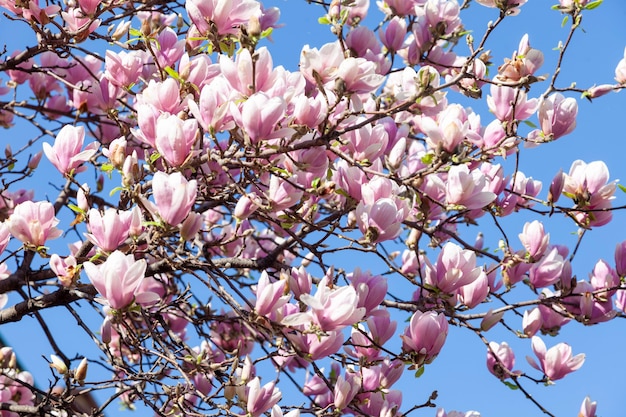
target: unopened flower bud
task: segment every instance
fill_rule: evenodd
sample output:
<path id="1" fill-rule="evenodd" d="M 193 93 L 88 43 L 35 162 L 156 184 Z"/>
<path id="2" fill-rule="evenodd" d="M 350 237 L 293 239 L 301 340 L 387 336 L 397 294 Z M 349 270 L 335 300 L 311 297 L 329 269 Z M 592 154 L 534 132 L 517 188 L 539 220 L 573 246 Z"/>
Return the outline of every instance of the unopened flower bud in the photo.
<path id="1" fill-rule="evenodd" d="M 504 310 L 498 313 L 494 313 L 491 308 L 486 314 L 481 323 L 481 330 L 487 331 L 494 327 L 498 323 L 499 323 L 502 318 L 504 314 Z"/>
<path id="2" fill-rule="evenodd" d="M 88 363 L 87 358 L 83 358 L 79 365 L 76 369 L 74 373 L 74 377 L 76 381 L 77 381 L 82 385 L 87 375 L 88 365 Z"/>
<path id="3" fill-rule="evenodd" d="M 124 21 L 120 22 L 115 30 L 111 36 L 112 40 L 118 41 L 127 34 L 130 27 L 131 23 L 130 21 Z"/>
<path id="4" fill-rule="evenodd" d="M 552 203 L 556 203 L 561 195 L 564 185 L 565 181 L 565 177 L 561 169 L 555 176 L 552 181 L 550 187 L 548 197 L 548 201 Z"/>
<path id="5" fill-rule="evenodd" d="M 37 168 L 41 160 L 43 154 L 42 150 L 31 157 L 27 165 L 29 169 L 33 170 Z"/>
<path id="6" fill-rule="evenodd" d="M 63 375 L 67 373 L 68 369 L 65 363 L 62 359 L 55 355 L 50 355 L 51 363 L 50 362 L 50 367 L 56 370 L 59 374 Z"/>

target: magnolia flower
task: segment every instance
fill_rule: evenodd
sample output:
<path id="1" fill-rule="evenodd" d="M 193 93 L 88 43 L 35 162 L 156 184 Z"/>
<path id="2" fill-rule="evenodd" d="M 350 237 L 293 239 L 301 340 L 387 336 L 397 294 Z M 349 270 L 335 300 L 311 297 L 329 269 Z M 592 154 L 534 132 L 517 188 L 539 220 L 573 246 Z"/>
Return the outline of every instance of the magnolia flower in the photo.
<path id="1" fill-rule="evenodd" d="M 135 301 L 140 304 L 151 304 L 159 300 L 158 294 L 149 291 L 141 292 L 139 290 L 145 275 L 147 264 L 145 259 L 136 261 L 133 255 L 126 255 L 119 251 L 114 251 L 102 265 L 96 265 L 91 262 L 84 262 L 83 267 L 88 277 L 98 292 L 102 295 L 109 306 L 114 309 L 123 309 L 129 306 Z"/>
<path id="2" fill-rule="evenodd" d="M 133 212 L 127 211 L 118 212 L 112 208 L 108 208 L 103 215 L 96 209 L 89 210 L 89 221 L 88 225 L 90 233 L 86 235 L 90 241 L 104 251 L 109 252 L 118 248 L 129 236 L 130 225 Z"/>
<path id="3" fill-rule="evenodd" d="M 63 232 L 55 227 L 60 222 L 55 216 L 54 206 L 51 203 L 43 201 L 38 202 L 26 201 L 21 203 L 14 208 L 13 213 L 8 220 L 8 227 L 11 235 L 28 245 L 31 245 L 36 247 L 43 246 L 48 239 L 54 239 L 60 237 Z"/>
<path id="4" fill-rule="evenodd" d="M 505 341 L 500 344 L 494 342 L 490 342 L 487 354 L 487 367 L 489 371 L 498 378 L 503 380 L 509 378 L 515 363 L 515 356 L 513 351 Z"/>
<path id="5" fill-rule="evenodd" d="M 431 363 L 439 353 L 445 342 L 448 331 L 448 323 L 444 314 L 431 311 L 425 312 L 417 311 L 411 318 L 409 325 L 406 329 L 404 334 L 400 336 L 403 342 L 402 347 L 403 351 L 415 355 L 416 364 L 419 366 Z"/>
<path id="6" fill-rule="evenodd" d="M 256 377 L 247 383 L 248 392 L 247 393 L 247 404 L 246 408 L 248 413 L 253 417 L 257 417 L 261 415 L 270 408 L 271 408 L 281 399 L 282 395 L 279 389 L 275 387 L 274 382 L 267 383 L 262 388 L 260 385 L 260 379 Z"/>
<path id="7" fill-rule="evenodd" d="M 153 194 L 159 216 L 167 223 L 171 225 L 178 225 L 186 218 L 195 202 L 197 191 L 197 185 L 196 180 L 187 181 L 180 172 L 176 172 L 169 175 L 160 171 L 154 174 L 152 182 L 153 190 Z"/>
<path id="8" fill-rule="evenodd" d="M 539 365 L 533 358 L 527 356 L 526 358 L 530 365 L 536 369 L 542 371 L 549 380 L 553 381 L 564 378 L 568 374 L 580 368 L 584 362 L 585 358 L 585 354 L 579 354 L 572 357 L 572 351 L 570 346 L 564 343 L 560 343 L 553 347 L 547 350 L 543 341 L 535 335 L 532 339 L 532 348 L 539 361 Z"/>
<path id="9" fill-rule="evenodd" d="M 70 125 L 65 125 L 57 135 L 53 146 L 47 143 L 43 143 L 43 150 L 46 156 L 62 175 L 69 175 L 73 172 L 76 173 L 86 170 L 81 165 L 88 160 L 95 154 L 98 147 L 97 142 L 94 142 L 82 150 L 85 135 L 84 126 L 75 127 Z"/>
<path id="10" fill-rule="evenodd" d="M 518 236 L 525 248 L 527 254 L 531 259 L 536 260 L 540 258 L 544 253 L 548 245 L 550 234 L 546 234 L 542 223 L 536 220 L 534 221 L 525 223 L 523 230 Z"/>
<path id="11" fill-rule="evenodd" d="M 553 139 L 557 139 L 572 132 L 576 126 L 576 118 L 578 110 L 578 106 L 576 100 L 570 97 L 566 99 L 561 93 L 555 93 L 544 99 L 540 103 L 538 110 L 538 116 L 540 123 L 541 129 L 544 135 Z"/>
<path id="12" fill-rule="evenodd" d="M 467 165 L 454 165 L 449 169 L 446 185 L 446 200 L 448 204 L 462 206 L 468 209 L 479 209 L 488 205 L 496 199 L 496 194 L 488 190 L 486 178 L 479 169 L 475 169 L 470 171 Z"/>

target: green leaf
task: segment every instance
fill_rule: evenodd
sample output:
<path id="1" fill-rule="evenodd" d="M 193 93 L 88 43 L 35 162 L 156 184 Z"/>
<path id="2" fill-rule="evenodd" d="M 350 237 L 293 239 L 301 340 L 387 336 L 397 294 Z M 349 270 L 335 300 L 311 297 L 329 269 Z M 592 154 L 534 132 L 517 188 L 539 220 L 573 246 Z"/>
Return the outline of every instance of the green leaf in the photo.
<path id="1" fill-rule="evenodd" d="M 85 214 L 85 211 L 76 205 L 70 203 L 69 205 L 68 203 L 68 207 L 73 211 L 80 214 Z"/>
<path id="2" fill-rule="evenodd" d="M 179 81 L 181 80 L 181 78 L 177 71 L 172 68 L 168 66 L 164 68 L 165 72 L 171 77 Z"/>
<path id="3" fill-rule="evenodd" d="M 602 4 L 603 0 L 597 0 L 589 3 L 583 8 L 586 10 L 592 10 L 598 7 Z"/>
<path id="4" fill-rule="evenodd" d="M 123 187 L 117 187 L 113 189 L 112 189 L 110 193 L 108 194 L 111 196 L 113 196 L 115 193 L 124 189 Z"/>
<path id="5" fill-rule="evenodd" d="M 415 373 L 415 378 L 418 378 L 422 376 L 425 370 L 425 368 L 424 366 L 420 366 Z"/>
<path id="6" fill-rule="evenodd" d="M 537 126 L 532 122 L 528 120 L 524 120 L 526 121 L 523 121 L 523 123 L 532 128 L 537 128 Z"/>
<path id="7" fill-rule="evenodd" d="M 271 27 L 265 30 L 261 33 L 260 38 L 263 39 L 269 36 L 273 33 L 273 28 Z"/>
<path id="8" fill-rule="evenodd" d="M 137 29 L 131 28 L 129 30 L 129 34 L 134 37 L 142 38 L 143 36 L 142 32 Z"/>
<path id="9" fill-rule="evenodd" d="M 155 152 L 152 153 L 149 159 L 150 164 L 152 164 L 157 161 L 160 157 L 161 156 L 160 153 L 159 153 L 155 151 Z"/>
<path id="10" fill-rule="evenodd" d="M 106 163 L 104 164 L 102 164 L 101 169 L 103 172 L 109 172 L 113 171 L 114 167 L 112 164 Z"/>
<path id="11" fill-rule="evenodd" d="M 621 190 L 626 193 L 626 186 L 623 185 L 618 183 L 617 185 L 620 189 Z"/>
<path id="12" fill-rule="evenodd" d="M 421 158 L 421 162 L 427 165 L 430 165 L 432 162 L 434 158 L 434 154 L 432 153 L 428 153 Z"/>
<path id="13" fill-rule="evenodd" d="M 503 381 L 504 385 L 505 385 L 512 390 L 518 390 L 519 388 L 518 386 L 512 383 L 507 381 Z"/>
<path id="14" fill-rule="evenodd" d="M 331 23 L 327 16 L 323 16 L 319 18 L 318 19 L 318 23 L 322 24 L 323 25 L 327 25 Z"/>
<path id="15" fill-rule="evenodd" d="M 565 26 L 567 23 L 569 19 L 569 15 L 565 15 L 562 21 L 561 26 L 561 27 L 565 27 Z"/>

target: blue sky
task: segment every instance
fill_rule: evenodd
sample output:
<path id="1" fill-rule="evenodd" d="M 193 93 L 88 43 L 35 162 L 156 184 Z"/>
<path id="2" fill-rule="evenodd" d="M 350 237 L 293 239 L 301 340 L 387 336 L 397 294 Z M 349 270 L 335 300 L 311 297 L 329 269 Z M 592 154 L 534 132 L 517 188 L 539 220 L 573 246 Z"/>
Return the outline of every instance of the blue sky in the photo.
<path id="1" fill-rule="evenodd" d="M 485 346 L 471 333 L 452 327 L 447 342 L 438 360 L 427 367 L 423 376 L 415 380 L 407 370 L 397 388 L 404 390 L 403 410 L 425 401 L 433 390 L 439 390 L 438 403 L 450 410 L 479 410 L 484 417 L 515 416 L 537 416 L 541 414 L 520 392 L 509 390 L 485 369 Z M 573 322 L 564 327 L 557 338 L 543 337 L 548 347 L 565 340 L 572 345 L 574 353 L 586 352 L 586 362 L 580 370 L 549 387 L 526 385 L 531 394 L 557 416 L 575 415 L 583 398 L 588 395 L 599 404 L 598 412 L 602 417 L 621 416 L 625 407 L 619 375 L 626 373 L 626 363 L 620 360 L 626 338 L 622 319 L 589 328 Z M 523 149 L 520 158 L 520 170 L 547 184 L 559 168 L 567 171 L 574 160 L 582 159 L 588 162 L 601 159 L 607 162 L 613 179 L 626 180 L 626 170 L 623 159 L 626 154 L 626 139 L 623 127 L 626 105 L 626 92 L 603 97 L 593 102 L 579 100 L 578 126 L 572 134 L 538 149 Z M 626 2 L 607 1 L 599 9 L 585 13 L 581 31 L 575 35 L 572 49 L 566 56 L 558 85 L 564 87 L 575 81 L 579 87 L 613 82 L 615 64 L 623 57 L 626 41 Z M 551 1 L 533 0 L 523 7 L 520 15 L 509 19 L 496 32 L 487 45 L 492 51 L 494 64 L 498 65 L 515 50 L 522 35 L 529 32 L 531 45 L 543 51 L 546 61 L 539 74 L 551 73 L 558 53 L 553 49 L 566 37 L 568 25 L 561 27 L 562 14 L 550 9 Z M 322 8 L 294 0 L 274 0 L 263 5 L 281 7 L 283 27 L 274 31 L 272 43 L 268 44 L 276 64 L 296 71 L 302 45 L 319 47 L 334 39 L 327 28 L 316 23 Z M 626 216 L 617 211 L 611 224 L 587 234 L 574 262 L 574 274 L 585 279 L 598 259 L 603 258 L 612 264 L 615 244 L 626 239 Z M 23 360 L 37 364 L 36 376 L 45 380 L 50 374 L 40 356 L 52 353 L 47 343 L 32 343 L 42 337 L 33 320 L 3 326 L 0 330 Z M 525 361 L 525 355 L 532 355 L 529 340 L 513 340 L 510 334 L 495 329 L 487 334 L 491 341 L 507 341 L 513 346 L 517 357 L 517 368 L 540 377 Z M 571 222 L 555 216 L 545 222 L 552 242 L 574 245 L 576 228 Z M 465 26 L 480 37 L 488 21 L 497 18 L 497 11 L 474 4 L 464 18 Z M 61 311 L 52 326 L 54 334 L 65 335 L 67 346 L 91 343 L 82 333 L 71 331 L 75 321 Z M 0 42 L 6 42 L 16 49 L 22 39 L 8 35 L 6 18 L 0 16 Z M 382 267 L 371 258 L 355 258 L 352 265 L 342 263 L 345 270 L 357 265 L 377 271 Z M 512 218 L 503 220 L 513 240 L 527 219 Z M 483 103 L 463 101 L 481 113 L 484 126 L 492 120 Z M 37 199 L 52 194 L 51 187 L 37 189 Z M 413 416 L 433 416 L 436 410 L 417 410 Z M 535 97 L 545 90 L 539 83 L 531 91 L 530 96 Z M 0 145 L 14 136 L 14 132 L 6 131 L 0 138 Z M 511 326 L 521 329 L 521 319 L 509 316 Z M 625 195 L 618 190 L 615 205 L 625 204 Z M 486 245 L 493 248 L 497 242 L 488 240 L 492 235 L 486 230 Z M 88 306 L 80 313 L 96 319 Z M 52 170 L 51 181 L 60 181 L 60 174 Z M 290 404 L 290 393 L 286 389 L 283 404 Z M 450 92 L 450 101 L 460 100 L 460 96 Z M 531 293 L 520 288 L 521 296 L 532 297 Z M 393 293 L 394 277 L 389 276 L 389 284 Z M 405 327 L 400 321 L 398 333 Z M 378 16 L 372 3 L 373 15 Z"/>

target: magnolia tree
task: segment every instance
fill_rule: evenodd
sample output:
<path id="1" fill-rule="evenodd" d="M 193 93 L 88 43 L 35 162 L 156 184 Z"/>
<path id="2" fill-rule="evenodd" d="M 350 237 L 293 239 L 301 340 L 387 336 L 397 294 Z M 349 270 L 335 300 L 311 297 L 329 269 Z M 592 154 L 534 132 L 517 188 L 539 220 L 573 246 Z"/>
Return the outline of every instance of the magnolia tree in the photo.
<path id="1" fill-rule="evenodd" d="M 617 184 L 603 161 L 576 160 L 542 184 L 514 162 L 531 147 L 541 147 L 575 131 L 579 97 L 594 99 L 626 85 L 626 58 L 615 65 L 615 83 L 583 86 L 561 85 L 559 75 L 573 38 L 587 13 L 602 13 L 601 1 L 563 0 L 544 13 L 562 14 L 567 36 L 556 51 L 556 65 L 546 69 L 543 53 L 525 36 L 503 62 L 492 62 L 488 48 L 503 22 L 518 18 L 527 0 L 412 0 L 301 2 L 302 11 L 335 37 L 330 43 L 302 47 L 296 72 L 273 63 L 271 34 L 281 29 L 280 11 L 253 0 L 124 1 L 102 0 L 0 0 L 5 18 L 2 31 L 29 30 L 37 37 L 30 47 L 0 54 L 0 121 L 5 152 L 0 161 L 0 323 L 18 322 L 42 335 L 47 357 L 28 357 L 6 345 L 1 351 L 0 413 L 4 416 L 99 416 L 123 406 L 160 416 L 217 415 L 250 416 L 344 415 L 393 417 L 402 415 L 479 416 L 478 411 L 445 411 L 435 391 L 404 395 L 397 381 L 419 377 L 435 360 L 452 332 L 470 332 L 485 352 L 472 360 L 486 364 L 483 378 L 493 378 L 514 389 L 540 413 L 553 415 L 550 406 L 533 395 L 582 367 L 586 357 L 574 346 L 552 339 L 566 323 L 598 324 L 624 315 L 626 304 L 626 242 L 616 245 L 613 263 L 600 260 L 573 272 L 572 264 L 583 236 L 612 222 Z M 550 239 L 548 219 L 562 218 L 579 233 L 575 246 Z M 466 31 L 462 19 L 470 10 L 484 17 L 483 32 Z M 583 417 L 595 417 L 596 404 L 589 398 L 572 398 Z M 504 217 L 524 218 L 519 227 L 501 226 Z M 56 327 L 60 309 L 63 316 L 62 334 Z"/>

